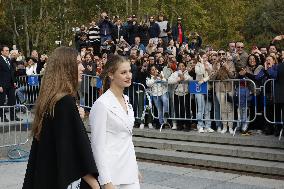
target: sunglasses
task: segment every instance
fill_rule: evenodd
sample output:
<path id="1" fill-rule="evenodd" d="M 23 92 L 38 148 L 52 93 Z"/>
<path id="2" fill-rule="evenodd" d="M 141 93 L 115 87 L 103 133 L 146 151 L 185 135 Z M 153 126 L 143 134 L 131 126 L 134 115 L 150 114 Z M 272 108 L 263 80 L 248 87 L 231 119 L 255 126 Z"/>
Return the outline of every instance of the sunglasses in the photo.
<path id="1" fill-rule="evenodd" d="M 235 48 L 241 49 L 245 48 L 243 46 L 239 46 Z"/>
<path id="2" fill-rule="evenodd" d="M 218 53 L 219 57 L 221 55 L 225 55 L 227 53 Z"/>

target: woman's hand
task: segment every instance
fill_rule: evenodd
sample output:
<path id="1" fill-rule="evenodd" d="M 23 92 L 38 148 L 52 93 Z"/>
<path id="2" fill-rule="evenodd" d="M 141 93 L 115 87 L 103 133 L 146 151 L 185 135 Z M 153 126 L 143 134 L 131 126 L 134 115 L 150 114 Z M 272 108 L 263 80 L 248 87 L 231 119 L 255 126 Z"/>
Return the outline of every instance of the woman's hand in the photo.
<path id="1" fill-rule="evenodd" d="M 108 184 L 103 185 L 103 189 L 115 189 L 114 185 L 112 183 L 108 183 Z"/>
<path id="2" fill-rule="evenodd" d="M 98 182 L 92 175 L 89 174 L 83 177 L 83 178 L 88 184 L 92 189 L 100 189 L 100 186 Z"/>
<path id="3" fill-rule="evenodd" d="M 92 67 L 93 66 L 87 65 L 87 69 L 91 72 L 93 70 Z"/>
<path id="4" fill-rule="evenodd" d="M 243 68 L 242 68 L 239 73 L 242 77 L 243 76 L 246 74 L 246 70 Z"/>
<path id="5" fill-rule="evenodd" d="M 83 108 L 78 106 L 77 105 L 78 109 L 81 119 L 84 119 L 85 115 L 85 112 Z"/>
<path id="6" fill-rule="evenodd" d="M 97 182 L 93 184 L 92 189 L 100 189 L 100 186 L 98 182 Z"/>

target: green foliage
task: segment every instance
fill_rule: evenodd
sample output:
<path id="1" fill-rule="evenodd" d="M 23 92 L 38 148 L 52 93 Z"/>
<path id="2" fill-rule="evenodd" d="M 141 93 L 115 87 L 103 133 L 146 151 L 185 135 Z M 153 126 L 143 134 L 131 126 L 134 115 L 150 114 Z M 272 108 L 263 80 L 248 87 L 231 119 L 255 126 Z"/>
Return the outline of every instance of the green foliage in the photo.
<path id="1" fill-rule="evenodd" d="M 283 1 L 274 0 L 262 1 L 260 0 L 255 3 L 255 6 L 250 13 L 245 21 L 245 24 L 243 28 L 243 34 L 250 44 L 261 44 L 262 46 L 266 46 L 270 43 L 271 39 L 277 35 L 283 34 L 284 28 L 284 5 Z M 280 43 L 278 47 L 281 47 Z M 282 46 L 283 48 L 283 43 Z"/>
<path id="2" fill-rule="evenodd" d="M 99 16 L 102 11 L 108 11 L 111 17 L 115 15 L 125 18 L 129 15 L 136 14 L 140 20 L 142 19 L 146 20 L 151 15 L 157 15 L 163 13 L 173 25 L 179 15 L 183 18 L 183 23 L 186 29 L 186 33 L 197 32 L 203 37 L 204 45 L 209 44 L 216 48 L 226 48 L 228 42 L 242 40 L 250 44 L 267 45 L 275 35 L 281 34 L 284 30 L 284 5 L 283 0 L 188 0 L 2 0 L 0 4 L 0 43 L 6 43 L 10 44 L 17 43 L 21 49 L 26 50 L 28 44 L 30 49 L 36 48 L 40 51 L 46 50 L 49 51 L 56 47 L 55 40 L 61 40 L 65 46 L 74 39 L 74 34 L 71 29 L 82 24 L 88 25 L 91 20 L 98 20 Z M 27 30 L 25 32 L 24 9 L 27 9 Z M 19 36 L 17 38 L 14 28 L 15 23 Z M 12 10 L 11 2 L 14 5 Z M 15 22 L 12 17 L 15 16 Z"/>

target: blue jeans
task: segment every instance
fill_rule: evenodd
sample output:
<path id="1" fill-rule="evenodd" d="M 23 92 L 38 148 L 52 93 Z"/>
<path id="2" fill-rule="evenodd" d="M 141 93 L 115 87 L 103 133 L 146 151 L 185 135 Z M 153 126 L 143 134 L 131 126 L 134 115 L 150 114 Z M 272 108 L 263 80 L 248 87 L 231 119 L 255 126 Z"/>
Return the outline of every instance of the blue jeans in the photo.
<path id="1" fill-rule="evenodd" d="M 26 100 L 24 93 L 25 93 L 26 89 L 26 87 L 24 86 L 22 86 L 18 88 L 15 90 L 15 92 L 20 102 L 20 104 L 24 103 Z"/>
<path id="2" fill-rule="evenodd" d="M 156 108 L 157 108 L 158 112 L 159 123 L 162 124 L 164 123 L 164 113 L 169 112 L 169 104 L 168 106 L 169 102 L 168 93 L 166 93 L 160 96 L 153 96 L 153 100 Z"/>
<path id="3" fill-rule="evenodd" d="M 246 121 L 249 121 L 250 117 L 247 111 L 247 107 L 239 107 L 238 110 L 238 116 L 239 120 L 240 120 L 242 121 L 237 123 L 239 129 L 241 126 L 242 131 L 246 131 L 248 127 L 248 124 L 250 124 Z"/>
<path id="4" fill-rule="evenodd" d="M 214 110 L 213 108 L 214 112 L 214 115 L 213 119 L 216 120 L 221 120 L 220 109 L 220 104 L 218 99 L 215 93 L 214 95 L 214 99 L 213 97 L 214 101 Z M 222 122 L 220 121 L 215 121 L 216 125 L 216 128 L 222 128 Z"/>
<path id="5" fill-rule="evenodd" d="M 205 100 L 205 96 L 202 94 L 195 94 L 195 96 L 197 103 L 197 114 L 198 126 L 197 124 L 198 129 L 202 127 L 209 128 L 211 128 L 211 121 L 205 121 L 205 125 L 204 126 L 204 122 L 201 120 L 204 119 L 202 118 L 210 120 L 210 115 L 212 103 L 206 98 Z"/>

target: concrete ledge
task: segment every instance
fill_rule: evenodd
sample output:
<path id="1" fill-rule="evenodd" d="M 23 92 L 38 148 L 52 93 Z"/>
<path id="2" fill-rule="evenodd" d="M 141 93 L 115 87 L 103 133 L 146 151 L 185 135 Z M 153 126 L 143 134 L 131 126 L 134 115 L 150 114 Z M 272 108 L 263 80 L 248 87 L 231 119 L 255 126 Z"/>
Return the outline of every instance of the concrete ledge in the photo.
<path id="1" fill-rule="evenodd" d="M 197 154 L 182 152 L 169 151 L 154 149 L 150 149 L 135 147 L 137 158 L 151 160 L 156 160 L 160 161 L 178 163 L 197 166 L 201 166 L 217 168 L 232 170 L 250 172 L 266 174 L 273 175 L 279 175 L 284 176 L 284 163 L 264 161 L 260 160 L 240 159 L 242 158 L 228 157 L 217 156 L 211 155 Z"/>
<path id="2" fill-rule="evenodd" d="M 135 147 L 153 148 L 163 150 L 169 150 L 189 152 L 196 153 L 207 154 L 211 154 L 221 156 L 230 156 L 242 158 L 256 159 L 274 161 L 280 161 L 284 162 L 284 149 L 275 149 L 254 147 L 240 146 L 229 145 L 215 144 L 195 142 L 179 141 L 175 141 L 162 139 L 158 139 L 138 137 L 134 137 L 133 140 Z"/>
<path id="3" fill-rule="evenodd" d="M 240 135 L 233 137 L 234 136 L 228 134 L 212 133 L 199 133 L 195 131 L 188 132 L 168 130 L 164 130 L 161 132 L 157 131 L 159 130 L 149 129 L 134 129 L 134 136 L 141 137 L 153 138 L 173 140 L 176 141 L 182 141 L 203 142 L 207 143 L 226 144 L 232 145 L 249 146 L 260 147 L 275 148 L 279 148 L 284 149 L 284 140 L 283 138 L 280 142 L 277 137 L 271 136 L 260 135 L 244 136 L 238 136 Z"/>

